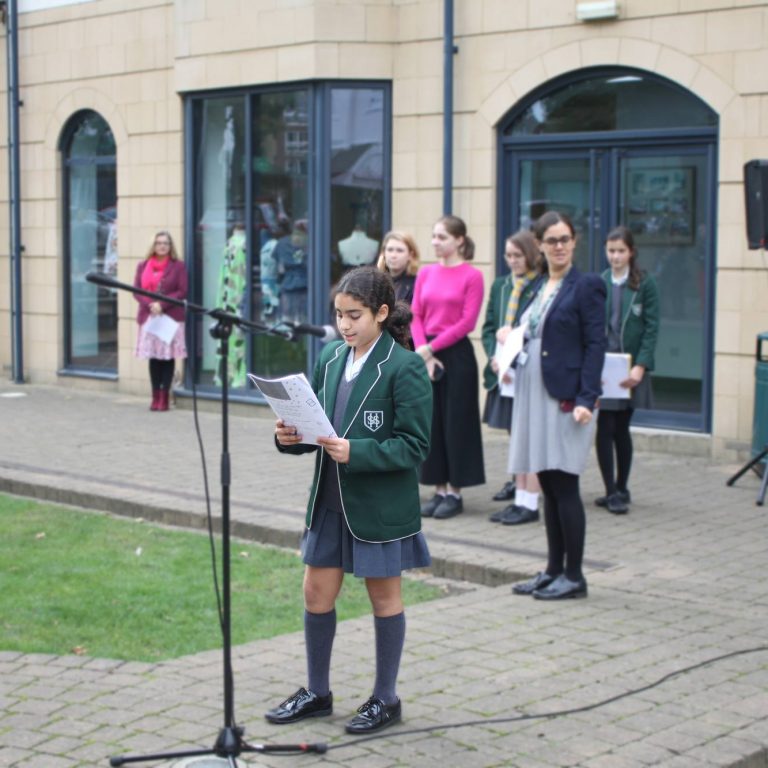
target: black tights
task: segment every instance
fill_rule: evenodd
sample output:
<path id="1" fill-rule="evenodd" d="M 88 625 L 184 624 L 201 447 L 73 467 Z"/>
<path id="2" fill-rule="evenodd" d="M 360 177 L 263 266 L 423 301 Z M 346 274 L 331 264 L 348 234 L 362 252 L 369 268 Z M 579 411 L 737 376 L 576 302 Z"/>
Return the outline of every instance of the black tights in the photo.
<path id="1" fill-rule="evenodd" d="M 586 517 L 579 490 L 579 476 L 558 470 L 548 470 L 537 473 L 544 498 L 544 514 L 548 547 L 548 561 L 546 572 L 553 577 L 564 573 L 568 579 L 575 581 L 583 578 L 582 565 L 586 526 Z"/>
<path id="2" fill-rule="evenodd" d="M 149 371 L 151 383 L 153 391 L 160 390 L 171 390 L 175 367 L 175 363 L 174 359 L 167 360 L 151 358 L 149 361 Z"/>
<path id="3" fill-rule="evenodd" d="M 599 411 L 596 434 L 596 451 L 600 470 L 606 490 L 607 495 L 611 495 L 619 491 L 626 491 L 627 489 L 633 454 L 633 447 L 630 431 L 630 426 L 633 410 L 629 408 L 624 410 L 614 411 Z M 616 457 L 616 474 L 614 480 L 614 446 Z"/>

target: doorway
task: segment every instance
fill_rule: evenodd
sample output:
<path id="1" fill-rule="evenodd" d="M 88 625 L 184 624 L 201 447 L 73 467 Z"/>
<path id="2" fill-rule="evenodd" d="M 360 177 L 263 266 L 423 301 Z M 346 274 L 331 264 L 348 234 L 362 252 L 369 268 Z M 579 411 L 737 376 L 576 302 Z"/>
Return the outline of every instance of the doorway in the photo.
<path id="1" fill-rule="evenodd" d="M 654 408 L 638 410 L 633 422 L 638 425 L 704 431 L 709 429 L 711 408 L 713 283 L 715 252 L 716 115 L 691 94 L 683 91 L 691 109 L 680 109 L 681 88 L 646 73 L 615 69 L 583 72 L 541 90 L 509 114 L 501 128 L 500 167 L 499 244 L 510 233 L 528 226 L 546 210 L 554 209 L 571 216 L 579 236 L 574 261 L 581 271 L 601 272 L 608 268 L 604 255 L 605 234 L 616 224 L 626 224 L 635 236 L 640 267 L 656 279 L 660 294 L 661 321 L 653 376 Z M 674 103 L 676 118 L 663 108 L 665 103 Z M 662 125 L 652 128 L 653 114 L 657 114 Z M 686 122 L 688 126 L 669 125 L 670 119 Z M 640 125 L 629 125 L 634 114 Z M 590 114 L 585 123 L 578 118 Z"/>

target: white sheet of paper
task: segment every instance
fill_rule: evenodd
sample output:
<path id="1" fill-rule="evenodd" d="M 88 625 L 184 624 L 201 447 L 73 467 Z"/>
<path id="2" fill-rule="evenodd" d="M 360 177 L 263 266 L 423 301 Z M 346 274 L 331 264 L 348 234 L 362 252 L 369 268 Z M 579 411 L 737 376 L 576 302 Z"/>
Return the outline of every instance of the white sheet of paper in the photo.
<path id="1" fill-rule="evenodd" d="M 170 344 L 174 337 L 178 328 L 179 323 L 172 318 L 165 314 L 151 316 L 146 322 L 145 327 L 146 332 L 156 336 L 166 344 Z"/>
<path id="2" fill-rule="evenodd" d="M 317 437 L 337 437 L 335 432 L 308 380 L 303 373 L 290 375 L 275 379 L 264 379 L 248 372 L 249 379 L 259 389 L 278 418 L 287 425 L 296 427 L 297 431 L 302 437 L 302 443 L 317 445 Z"/>
<path id="3" fill-rule="evenodd" d="M 505 381 L 503 377 L 499 380 L 499 392 L 501 396 L 506 397 L 514 398 L 515 394 L 515 369 L 508 369 L 507 374 L 509 381 Z"/>
<path id="4" fill-rule="evenodd" d="M 503 373 L 509 369 L 522 349 L 523 349 L 525 332 L 527 328 L 527 322 L 511 330 L 503 346 L 497 348 L 496 359 L 498 363 L 500 385 Z"/>
<path id="5" fill-rule="evenodd" d="M 631 355 L 619 353 L 606 353 L 604 367 L 601 375 L 602 393 L 602 397 L 616 399 L 628 399 L 631 395 L 631 389 L 620 386 L 621 382 L 626 380 L 629 376 L 631 363 Z"/>

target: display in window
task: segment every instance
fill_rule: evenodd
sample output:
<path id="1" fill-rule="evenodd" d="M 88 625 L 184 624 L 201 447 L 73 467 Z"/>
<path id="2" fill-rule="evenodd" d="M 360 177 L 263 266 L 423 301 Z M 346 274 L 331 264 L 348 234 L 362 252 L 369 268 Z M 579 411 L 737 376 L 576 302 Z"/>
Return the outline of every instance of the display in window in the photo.
<path id="1" fill-rule="evenodd" d="M 351 267 L 372 264 L 375 260 L 378 254 L 379 248 L 379 244 L 378 240 L 369 238 L 361 225 L 356 225 L 350 236 L 338 242 L 338 249 L 343 266 Z"/>
<path id="2" fill-rule="evenodd" d="M 247 277 L 246 232 L 243 222 L 237 222 L 234 226 L 223 253 L 223 258 L 220 271 L 216 307 L 242 318 L 246 292 Z M 243 330 L 235 324 L 228 340 L 227 373 L 229 386 L 235 388 L 245 387 L 246 383 L 245 339 Z M 221 387 L 221 356 L 220 351 L 217 355 L 217 364 L 213 382 Z"/>

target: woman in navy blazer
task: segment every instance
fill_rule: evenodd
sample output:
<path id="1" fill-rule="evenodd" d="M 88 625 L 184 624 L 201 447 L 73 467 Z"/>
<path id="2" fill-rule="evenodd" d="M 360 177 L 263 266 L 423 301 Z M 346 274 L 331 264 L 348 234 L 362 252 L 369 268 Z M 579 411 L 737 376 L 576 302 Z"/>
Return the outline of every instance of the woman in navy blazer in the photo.
<path id="1" fill-rule="evenodd" d="M 544 495 L 544 510 L 548 547 L 547 569 L 527 582 L 514 586 L 513 592 L 547 600 L 587 597 L 587 585 L 582 570 L 586 520 L 579 490 L 579 476 L 584 470 L 591 445 L 594 422 L 593 414 L 601 391 L 600 381 L 605 351 L 605 285 L 600 276 L 580 273 L 573 263 L 576 237 L 573 225 L 566 216 L 552 211 L 544 214 L 534 225 L 534 233 L 546 259 L 547 271 L 536 295 L 524 312 L 520 323 L 526 323 L 526 345 L 516 360 L 516 392 L 511 441 L 510 469 L 515 472 L 536 472 Z"/>

